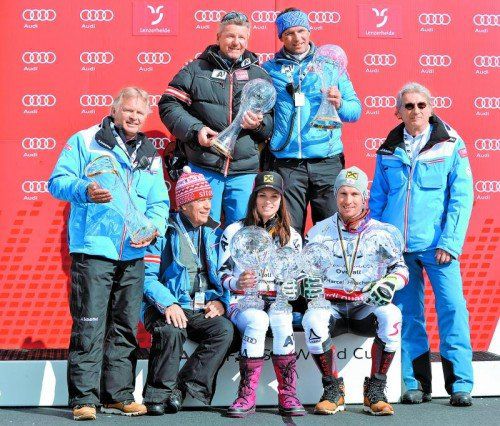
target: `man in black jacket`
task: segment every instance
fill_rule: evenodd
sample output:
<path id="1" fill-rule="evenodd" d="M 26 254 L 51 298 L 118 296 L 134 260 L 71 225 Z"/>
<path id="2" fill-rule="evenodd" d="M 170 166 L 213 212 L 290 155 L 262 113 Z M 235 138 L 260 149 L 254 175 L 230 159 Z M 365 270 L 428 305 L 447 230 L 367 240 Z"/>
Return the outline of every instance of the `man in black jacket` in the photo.
<path id="1" fill-rule="evenodd" d="M 211 217 L 219 222 L 223 205 L 226 226 L 244 217 L 255 176 L 259 168 L 259 144 L 270 138 L 273 128 L 273 122 L 270 114 L 256 114 L 250 111 L 245 114 L 241 130 L 239 134 L 231 160 L 225 158 L 211 147 L 213 139 L 218 133 L 228 127 L 238 112 L 243 88 L 248 81 L 258 78 L 262 78 L 271 81 L 267 74 L 258 64 L 258 60 L 255 54 L 246 50 L 250 33 L 250 23 L 244 14 L 237 12 L 230 12 L 222 18 L 217 35 L 217 44 L 208 46 L 199 58 L 184 66 L 174 77 L 165 91 L 159 103 L 159 110 L 162 121 L 179 142 L 188 159 L 192 171 L 203 174 L 212 187 L 213 195 Z"/>

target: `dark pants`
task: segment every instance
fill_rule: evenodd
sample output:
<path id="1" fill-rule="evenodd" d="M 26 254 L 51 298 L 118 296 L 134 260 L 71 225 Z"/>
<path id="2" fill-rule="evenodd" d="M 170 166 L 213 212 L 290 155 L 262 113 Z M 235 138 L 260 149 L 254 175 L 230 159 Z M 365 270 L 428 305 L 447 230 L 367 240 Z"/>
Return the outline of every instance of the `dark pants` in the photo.
<path id="1" fill-rule="evenodd" d="M 343 153 L 330 158 L 320 159 L 277 159 L 273 168 L 283 177 L 285 189 L 285 196 L 293 227 L 304 236 L 307 205 L 310 201 L 313 224 L 331 216 L 337 211 L 334 189 L 335 180 L 344 166 L 344 160 Z"/>
<path id="2" fill-rule="evenodd" d="M 165 318 L 153 306 L 145 314 L 145 327 L 152 334 L 153 338 L 149 359 L 148 374 L 143 394 L 145 403 L 160 403 L 165 401 L 175 387 L 187 393 L 206 404 L 211 402 L 215 389 L 215 377 L 233 341 L 233 324 L 226 318 L 222 316 L 206 319 L 203 312 L 194 312 L 190 310 L 184 310 L 188 321 L 186 329 L 181 329 L 166 323 Z M 179 373 L 179 367 L 181 358 L 183 354 L 183 345 L 187 338 L 198 343 L 198 347 L 186 362 Z"/>
<path id="3" fill-rule="evenodd" d="M 128 401 L 132 400 L 135 383 L 136 351 L 138 347 L 136 336 L 143 290 L 144 274 L 144 264 L 143 259 L 128 261 L 115 261 L 100 257 L 81 254 L 72 254 L 70 308 L 73 321 L 69 350 L 67 375 L 70 406 L 89 403 L 93 404 Z"/>

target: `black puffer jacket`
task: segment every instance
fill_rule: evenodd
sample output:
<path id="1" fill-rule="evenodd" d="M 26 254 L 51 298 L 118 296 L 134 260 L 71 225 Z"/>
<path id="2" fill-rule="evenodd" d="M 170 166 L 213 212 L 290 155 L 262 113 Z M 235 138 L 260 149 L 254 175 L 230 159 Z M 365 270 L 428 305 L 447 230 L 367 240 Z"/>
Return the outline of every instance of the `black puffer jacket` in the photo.
<path id="1" fill-rule="evenodd" d="M 225 129 L 235 117 L 239 109 L 242 89 L 246 82 L 258 78 L 262 78 L 272 82 L 266 72 L 259 66 L 256 55 L 249 51 L 245 52 L 241 60 L 231 67 L 220 57 L 218 45 L 210 45 L 200 57 L 182 68 L 169 84 L 158 105 L 161 120 L 173 135 L 182 143 L 189 161 L 199 166 L 223 173 L 226 158 L 217 154 L 211 149 L 200 146 L 197 137 L 198 131 L 205 126 L 219 132 Z M 227 174 L 253 173 L 258 171 L 259 163 L 259 144 L 272 136 L 273 124 L 271 113 L 264 115 L 263 125 L 257 130 L 241 130 L 237 140 L 232 160 Z"/>

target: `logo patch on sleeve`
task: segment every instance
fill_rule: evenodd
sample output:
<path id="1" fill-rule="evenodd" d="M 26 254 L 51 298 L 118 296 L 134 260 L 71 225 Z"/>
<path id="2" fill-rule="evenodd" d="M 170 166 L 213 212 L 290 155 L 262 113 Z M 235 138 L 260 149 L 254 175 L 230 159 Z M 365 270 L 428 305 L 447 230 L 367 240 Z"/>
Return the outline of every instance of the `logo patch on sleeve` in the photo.
<path id="1" fill-rule="evenodd" d="M 459 154 L 461 158 L 467 157 L 468 155 L 466 148 L 465 147 L 461 149 L 458 151 L 458 155 Z"/>

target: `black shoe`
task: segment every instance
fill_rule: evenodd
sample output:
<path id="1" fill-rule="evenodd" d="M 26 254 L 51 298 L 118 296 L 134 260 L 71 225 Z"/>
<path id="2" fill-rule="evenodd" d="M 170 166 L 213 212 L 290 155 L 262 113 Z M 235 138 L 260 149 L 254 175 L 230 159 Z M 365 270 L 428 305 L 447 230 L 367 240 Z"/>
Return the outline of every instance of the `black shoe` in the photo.
<path id="1" fill-rule="evenodd" d="M 470 393 L 466 392 L 456 392 L 451 394 L 450 400 L 450 404 L 453 406 L 463 407 L 467 406 L 471 406 L 473 402 Z"/>
<path id="2" fill-rule="evenodd" d="M 414 390 L 409 390 L 404 393 L 401 398 L 401 403 L 404 404 L 419 404 L 425 402 L 429 402 L 433 399 L 430 393 L 426 393 L 421 390 L 417 389 L 412 389 Z"/>
<path id="3" fill-rule="evenodd" d="M 166 407 L 170 413 L 176 413 L 182 409 L 182 404 L 185 396 L 181 390 L 175 388 L 167 399 L 166 404 L 165 402 Z"/>
<path id="4" fill-rule="evenodd" d="M 154 416 L 159 416 L 164 414 L 165 412 L 165 407 L 164 403 L 145 403 L 147 410 L 147 415 Z"/>

